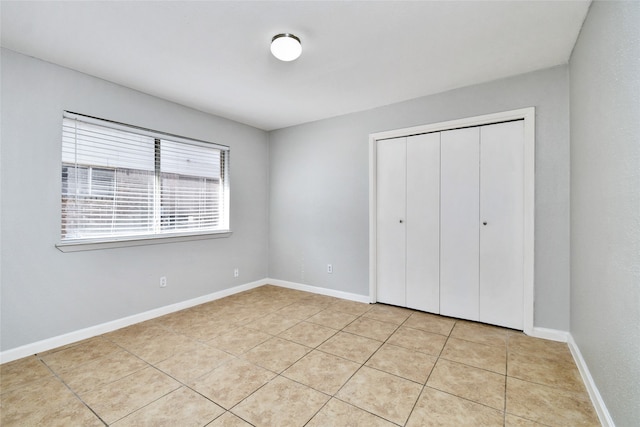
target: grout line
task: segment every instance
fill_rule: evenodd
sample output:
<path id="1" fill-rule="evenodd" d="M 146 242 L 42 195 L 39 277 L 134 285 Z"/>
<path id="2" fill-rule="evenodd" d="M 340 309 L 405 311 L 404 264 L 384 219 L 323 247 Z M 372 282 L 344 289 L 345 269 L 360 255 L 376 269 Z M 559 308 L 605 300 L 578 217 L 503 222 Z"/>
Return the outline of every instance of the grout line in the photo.
<path id="1" fill-rule="evenodd" d="M 381 372 L 406 381 L 421 385 L 420 391 L 404 423 L 408 422 L 426 388 L 434 390 L 495 410 L 500 410 L 488 405 L 429 386 L 428 383 L 441 359 L 451 363 L 455 363 L 503 376 L 505 381 L 504 390 L 503 423 L 506 423 L 507 411 L 507 386 L 509 362 L 510 346 L 509 339 L 511 332 L 507 331 L 505 346 L 505 375 L 486 369 L 443 357 L 444 351 L 452 337 L 475 345 L 493 348 L 500 347 L 453 336 L 454 331 L 459 324 L 464 324 L 462 320 L 449 318 L 445 316 L 433 315 L 454 321 L 447 335 L 443 335 L 429 331 L 413 327 L 407 324 L 414 314 L 420 312 L 415 310 L 403 308 L 409 314 L 401 323 L 392 322 L 369 316 L 375 315 L 376 307 L 387 307 L 396 308 L 383 304 L 370 304 L 367 310 L 357 315 L 334 308 L 339 301 L 338 299 L 332 304 L 316 305 L 312 302 L 306 303 L 300 301 L 307 293 L 299 292 L 302 296 L 284 305 L 276 304 L 256 317 L 246 322 L 233 323 L 233 327 L 221 334 L 207 340 L 197 339 L 186 333 L 184 328 L 180 328 L 182 333 L 161 322 L 164 316 L 156 318 L 153 323 L 148 323 L 148 327 L 157 327 L 169 333 L 185 338 L 229 355 L 229 359 L 221 363 L 210 370 L 189 381 L 191 383 L 210 374 L 217 369 L 235 360 L 240 360 L 274 373 L 273 377 L 228 409 L 196 390 L 186 383 L 178 379 L 156 366 L 162 362 L 180 354 L 185 354 L 191 351 L 182 352 L 178 351 L 159 361 L 152 363 L 148 362 L 135 352 L 140 353 L 139 348 L 144 348 L 144 344 L 136 343 L 137 335 L 130 340 L 118 339 L 118 335 L 114 335 L 114 331 L 99 335 L 95 337 L 115 345 L 116 349 L 81 363 L 73 367 L 74 370 L 84 365 L 110 356 L 117 352 L 125 352 L 143 362 L 145 366 L 116 379 L 94 387 L 90 391 L 112 384 L 122 379 L 127 378 L 149 367 L 175 381 L 179 386 L 125 415 L 121 419 L 141 410 L 183 387 L 201 396 L 225 410 L 221 416 L 228 412 L 237 417 L 244 419 L 231 411 L 234 408 L 280 376 L 329 397 L 311 417 L 305 424 L 309 422 L 323 410 L 331 399 L 335 399 L 381 419 L 397 424 L 383 417 L 338 398 L 337 395 L 369 361 L 387 345 L 398 346 L 388 341 L 402 328 L 408 328 L 427 333 L 447 337 L 439 351 L 437 356 L 400 345 L 401 348 L 422 354 L 436 359 L 424 382 L 424 384 L 387 371 L 370 366 L 368 368 Z M 333 394 L 329 394 L 316 388 L 284 376 L 283 373 L 315 350 L 322 353 L 330 355 L 359 365 L 354 371 Z M 276 372 L 260 366 L 242 357 L 247 353 L 275 337 L 305 347 L 308 351 L 280 372 Z M 318 348 L 341 332 L 360 337 L 380 343 L 376 349 L 362 362 L 355 362 L 345 357 L 330 353 Z M 295 318 L 296 323 L 275 335 L 265 331 L 253 328 L 247 325 L 264 318 L 274 315 L 287 318 L 278 312 L 283 309 L 297 304 L 315 305 L 322 310 L 302 319 Z M 267 340 L 256 344 L 240 354 L 236 355 L 216 346 L 208 344 L 217 338 L 225 335 L 234 333 L 239 327 L 247 327 L 270 336 Z M 336 331 L 313 347 L 279 335 L 303 323 Z M 395 326 L 383 341 L 353 332 L 344 330 L 356 322 L 364 321 L 377 322 Z M 47 363 L 43 358 L 82 344 L 82 341 L 69 345 L 63 346 L 59 349 L 53 349 L 42 355 L 35 355 L 36 359 L 46 367 L 52 374 L 60 382 L 86 407 L 103 423 L 107 424 Z M 328 313 L 333 312 L 354 317 L 339 329 L 309 320 L 319 314 L 324 312 Z M 582 393 L 559 386 L 546 384 L 514 377 L 510 377 L 518 380 L 573 394 L 577 396 Z M 288 291 L 281 294 L 274 294 L 270 293 L 259 294 L 261 300 L 275 296 L 288 294 Z M 209 316 L 216 312 L 206 310 L 195 312 Z M 196 307 L 205 307 L 208 303 L 204 303 L 184 310 L 191 310 Z M 245 305 L 250 308 L 250 302 Z M 523 350 L 522 354 L 529 354 Z M 527 419 L 519 415 L 512 415 Z M 246 292 L 255 292 L 254 289 Z M 133 348 L 130 351 L 127 347 Z M 173 313 L 165 316 L 171 316 Z"/>
<path id="2" fill-rule="evenodd" d="M 53 376 L 65 386 L 84 406 L 98 418 L 100 422 L 102 422 L 105 426 L 109 426 L 108 425 L 97 412 L 92 409 L 79 395 L 79 394 L 68 385 L 52 368 L 48 366 L 44 360 L 40 359 L 38 360 L 51 372 Z"/>

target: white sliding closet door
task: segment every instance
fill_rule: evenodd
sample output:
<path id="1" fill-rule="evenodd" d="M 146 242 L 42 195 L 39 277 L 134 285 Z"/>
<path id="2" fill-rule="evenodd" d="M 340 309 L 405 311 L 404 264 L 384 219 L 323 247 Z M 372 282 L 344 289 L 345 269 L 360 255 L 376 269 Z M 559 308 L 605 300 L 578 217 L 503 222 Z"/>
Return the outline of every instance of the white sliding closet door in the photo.
<path id="1" fill-rule="evenodd" d="M 439 252 L 440 214 L 439 210 L 440 196 L 440 132 L 413 136 L 407 138 L 406 211 L 406 306 L 412 308 L 439 314 Z"/>
<path id="2" fill-rule="evenodd" d="M 474 127 L 441 132 L 441 200 L 440 209 L 441 213 L 440 262 L 440 313 L 444 315 L 479 321 L 479 195 L 480 127 Z"/>
<path id="3" fill-rule="evenodd" d="M 377 150 L 377 281 L 377 301 L 385 303 L 402 306 L 406 306 L 405 275 L 405 259 L 406 243 L 405 220 L 406 198 L 406 138 L 397 138 L 378 141 Z"/>
<path id="4" fill-rule="evenodd" d="M 480 150 L 480 216 L 481 220 L 480 245 L 480 312 L 479 321 L 519 329 L 523 327 L 523 168 L 524 121 L 517 121 L 485 126 L 481 127 Z"/>

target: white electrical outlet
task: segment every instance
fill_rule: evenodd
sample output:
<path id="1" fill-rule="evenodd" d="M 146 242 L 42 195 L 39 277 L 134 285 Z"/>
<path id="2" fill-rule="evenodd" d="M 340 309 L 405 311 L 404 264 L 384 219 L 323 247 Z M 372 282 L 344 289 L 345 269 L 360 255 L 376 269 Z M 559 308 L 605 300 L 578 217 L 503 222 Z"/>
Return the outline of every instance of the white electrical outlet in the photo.
<path id="1" fill-rule="evenodd" d="M 167 280 L 166 276 L 162 276 L 161 278 L 160 276 L 160 287 L 163 288 L 167 286 Z"/>
<path id="2" fill-rule="evenodd" d="M 234 274 L 234 278 L 238 278 L 239 276 L 239 268 L 235 268 L 233 274 Z"/>
<path id="3" fill-rule="evenodd" d="M 331 274 L 332 272 L 333 274 L 333 269 L 332 264 L 327 264 L 327 273 Z"/>

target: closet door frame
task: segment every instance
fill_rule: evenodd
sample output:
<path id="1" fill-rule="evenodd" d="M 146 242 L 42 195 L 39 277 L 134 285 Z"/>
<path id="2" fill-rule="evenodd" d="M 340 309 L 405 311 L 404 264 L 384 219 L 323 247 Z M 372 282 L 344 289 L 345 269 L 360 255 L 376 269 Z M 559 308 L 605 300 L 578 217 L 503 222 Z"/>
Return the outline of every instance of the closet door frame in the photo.
<path id="1" fill-rule="evenodd" d="M 524 120 L 523 199 L 524 210 L 523 225 L 523 238 L 524 242 L 523 253 L 523 329 L 526 335 L 534 335 L 534 216 L 535 208 L 534 204 L 535 196 L 535 107 L 521 109 L 419 126 L 369 134 L 369 267 L 370 303 L 377 303 L 377 211 L 377 167 L 376 163 L 377 155 L 377 141 L 382 140 L 469 127 L 486 125 L 515 120 Z"/>

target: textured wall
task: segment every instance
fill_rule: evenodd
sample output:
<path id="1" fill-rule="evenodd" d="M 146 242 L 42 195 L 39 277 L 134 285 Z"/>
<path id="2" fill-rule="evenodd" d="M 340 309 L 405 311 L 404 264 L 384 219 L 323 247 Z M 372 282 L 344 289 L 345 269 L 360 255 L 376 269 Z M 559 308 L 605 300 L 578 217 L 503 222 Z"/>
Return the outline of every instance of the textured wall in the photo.
<path id="1" fill-rule="evenodd" d="M 603 2 L 597 1 L 592 4 L 570 61 L 571 102 L 571 332 L 580 349 L 601 394 L 617 426 L 637 426 L 640 419 L 640 2 Z"/>
<path id="2" fill-rule="evenodd" d="M 1 349 L 5 350 L 196 297 L 263 278 L 267 275 L 268 137 L 265 132 L 177 105 L 86 75 L 2 49 L 1 235 Z M 53 246 L 60 240 L 60 202 L 61 127 L 63 109 L 231 146 L 231 224 L 233 236 L 226 238 L 70 253 L 62 253 Z M 159 288 L 159 276 L 168 277 L 168 288 Z M 233 279 L 233 267 L 240 268 L 240 278 Z"/>
<path id="3" fill-rule="evenodd" d="M 528 107 L 536 106 L 535 277 L 535 326 L 569 330 L 569 87 L 567 67 L 563 66 L 464 88 L 375 109 L 270 132 L 270 240 L 269 261 L 270 277 L 364 295 L 369 293 L 368 185 L 369 179 L 368 137 L 371 133 Z M 333 263 L 334 274 L 326 274 L 327 263 Z"/>

